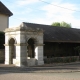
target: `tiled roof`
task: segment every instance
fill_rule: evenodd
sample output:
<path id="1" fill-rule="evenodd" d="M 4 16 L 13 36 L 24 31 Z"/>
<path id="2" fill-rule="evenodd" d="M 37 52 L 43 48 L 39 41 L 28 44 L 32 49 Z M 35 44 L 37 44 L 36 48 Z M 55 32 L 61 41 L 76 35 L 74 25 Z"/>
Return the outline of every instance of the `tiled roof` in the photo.
<path id="1" fill-rule="evenodd" d="M 4 4 L 0 1 L 0 13 L 3 14 L 10 16 L 14 15 L 13 14 Z"/>
<path id="2" fill-rule="evenodd" d="M 72 42 L 80 43 L 80 29 L 70 28 L 58 27 L 47 25 L 43 25 L 39 24 L 29 23 L 24 22 L 22 23 L 28 27 L 30 27 L 34 29 L 35 28 L 39 28 L 43 29 L 44 33 L 44 42 L 71 42 L 74 43 Z"/>

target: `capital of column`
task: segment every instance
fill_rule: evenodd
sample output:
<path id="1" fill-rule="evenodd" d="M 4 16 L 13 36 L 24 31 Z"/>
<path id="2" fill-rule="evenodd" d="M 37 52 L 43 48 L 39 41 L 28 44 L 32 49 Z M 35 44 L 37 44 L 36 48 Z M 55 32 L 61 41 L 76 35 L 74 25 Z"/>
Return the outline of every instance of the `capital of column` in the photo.
<path id="1" fill-rule="evenodd" d="M 33 44 L 36 46 L 44 46 L 46 44 Z"/>
<path id="2" fill-rule="evenodd" d="M 28 44 L 24 43 L 18 43 L 13 45 L 17 46 L 28 46 Z M 4 44 L 4 46 L 13 46 L 9 44 L 8 44 Z"/>
<path id="3" fill-rule="evenodd" d="M 4 44 L 4 46 L 9 46 L 9 44 Z"/>
<path id="4" fill-rule="evenodd" d="M 27 46 L 27 44 L 25 43 L 18 43 L 13 45 L 17 46 Z"/>

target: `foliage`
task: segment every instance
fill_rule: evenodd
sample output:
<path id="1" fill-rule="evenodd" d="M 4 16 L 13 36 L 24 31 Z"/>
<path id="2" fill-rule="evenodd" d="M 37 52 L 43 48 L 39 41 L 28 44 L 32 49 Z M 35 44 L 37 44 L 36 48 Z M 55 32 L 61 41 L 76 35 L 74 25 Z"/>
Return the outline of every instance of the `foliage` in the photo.
<path id="1" fill-rule="evenodd" d="M 55 26 L 60 27 L 58 26 L 63 27 L 71 28 L 71 24 L 67 23 L 63 21 L 60 23 L 61 22 L 56 22 L 52 23 L 51 27 L 52 26 Z"/>
<path id="2" fill-rule="evenodd" d="M 60 23 L 58 22 L 56 22 L 51 25 L 53 26 L 60 26 Z"/>
<path id="3" fill-rule="evenodd" d="M 58 57 L 48 58 L 44 59 L 44 63 L 50 64 L 51 63 L 67 63 L 72 62 L 79 61 L 79 57 L 77 56 L 73 56 L 69 57 Z"/>
<path id="4" fill-rule="evenodd" d="M 4 49 L 4 45 L 3 45 L 5 42 L 5 37 L 4 32 L 1 32 L 0 30 L 0 49 Z"/>
<path id="5" fill-rule="evenodd" d="M 80 53 L 80 46 L 75 47 L 74 49 Z"/>

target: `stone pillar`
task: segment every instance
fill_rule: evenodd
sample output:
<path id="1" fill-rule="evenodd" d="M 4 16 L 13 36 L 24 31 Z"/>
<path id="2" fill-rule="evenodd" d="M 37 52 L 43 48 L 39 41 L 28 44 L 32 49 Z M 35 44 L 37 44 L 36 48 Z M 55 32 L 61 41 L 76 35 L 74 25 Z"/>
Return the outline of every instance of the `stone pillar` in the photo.
<path id="1" fill-rule="evenodd" d="M 43 44 L 38 44 L 35 48 L 35 54 L 36 64 L 39 65 L 43 65 L 44 64 L 43 57 Z"/>
<path id="2" fill-rule="evenodd" d="M 9 49 L 9 45 L 8 44 L 4 44 L 5 48 L 5 64 L 10 64 L 10 58 Z"/>
<path id="3" fill-rule="evenodd" d="M 27 48 L 25 44 L 16 44 L 16 61 L 15 65 L 21 67 L 23 67 L 27 65 Z"/>
<path id="4" fill-rule="evenodd" d="M 13 59 L 14 61 L 13 55 L 14 53 L 15 54 L 13 49 L 12 48 L 13 46 L 12 45 L 4 44 L 5 48 L 5 64 L 14 64 L 14 63 Z M 13 54 L 12 53 L 13 51 Z"/>

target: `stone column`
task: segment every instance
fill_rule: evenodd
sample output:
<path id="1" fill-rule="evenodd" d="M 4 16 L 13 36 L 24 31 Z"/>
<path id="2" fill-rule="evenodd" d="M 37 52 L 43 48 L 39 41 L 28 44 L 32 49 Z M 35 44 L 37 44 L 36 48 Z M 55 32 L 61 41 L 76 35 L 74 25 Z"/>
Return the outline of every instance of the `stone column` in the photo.
<path id="1" fill-rule="evenodd" d="M 43 65 L 44 64 L 43 57 L 43 44 L 38 44 L 37 46 L 36 44 L 35 51 L 35 57 L 37 65 Z"/>
<path id="2" fill-rule="evenodd" d="M 27 48 L 25 44 L 23 43 L 19 44 L 15 44 L 16 46 L 16 64 L 14 65 L 21 67 L 23 67 L 27 65 Z"/>
<path id="3" fill-rule="evenodd" d="M 10 64 L 10 58 L 9 49 L 9 45 L 8 44 L 4 44 L 5 48 L 5 64 Z"/>

